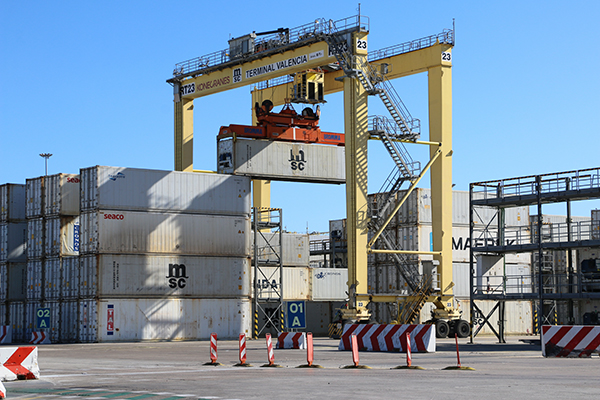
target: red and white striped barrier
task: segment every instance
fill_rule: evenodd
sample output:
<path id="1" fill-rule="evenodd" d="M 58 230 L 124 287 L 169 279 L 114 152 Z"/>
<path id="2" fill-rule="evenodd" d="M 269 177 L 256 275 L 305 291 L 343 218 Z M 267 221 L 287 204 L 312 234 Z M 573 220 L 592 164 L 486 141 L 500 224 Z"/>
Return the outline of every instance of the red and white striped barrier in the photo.
<path id="1" fill-rule="evenodd" d="M 51 344 L 49 337 L 46 333 L 42 331 L 43 332 L 32 332 L 32 337 L 29 343 L 32 344 Z"/>
<path id="2" fill-rule="evenodd" d="M 581 326 L 555 325 L 553 326 L 542 326 L 542 353 L 544 357 L 590 357 L 592 353 L 600 353 L 600 326 Z"/>
<path id="3" fill-rule="evenodd" d="M 275 365 L 274 364 L 274 354 L 271 336 L 271 334 L 267 333 L 266 336 L 266 341 L 268 357 L 269 366 Z"/>
<path id="4" fill-rule="evenodd" d="M 0 326 L 0 344 L 8 344 L 12 342 L 12 331 L 11 326 Z"/>
<path id="5" fill-rule="evenodd" d="M 240 364 L 242 365 L 246 364 L 247 355 L 246 354 L 246 338 L 245 334 L 240 334 L 239 337 L 239 356 Z"/>
<path id="6" fill-rule="evenodd" d="M 278 334 L 278 339 L 276 347 L 279 349 L 306 349 L 306 334 L 299 332 L 294 333 L 292 332 L 282 332 Z"/>
<path id="7" fill-rule="evenodd" d="M 411 333 L 411 350 L 413 353 L 418 352 L 425 353 L 435 352 L 436 348 L 436 339 L 434 326 L 429 324 L 411 325 L 375 324 L 348 324 L 344 326 L 343 333 L 339 345 L 339 350 L 351 350 L 351 335 L 357 335 L 357 339 L 359 348 L 369 351 L 390 351 L 406 350 L 402 338 L 407 333 Z"/>
<path id="8" fill-rule="evenodd" d="M 0 380 L 0 399 L 2 399 L 6 398 L 6 390 L 4 386 Z"/>
<path id="9" fill-rule="evenodd" d="M 212 363 L 216 363 L 217 361 L 217 335 L 216 333 L 212 333 L 210 339 L 210 359 Z"/>
<path id="10" fill-rule="evenodd" d="M 37 347 L 30 346 L 28 347 L 0 347 L 0 381 L 7 381 L 16 380 L 20 378 L 31 379 L 39 379 L 38 352 Z"/>

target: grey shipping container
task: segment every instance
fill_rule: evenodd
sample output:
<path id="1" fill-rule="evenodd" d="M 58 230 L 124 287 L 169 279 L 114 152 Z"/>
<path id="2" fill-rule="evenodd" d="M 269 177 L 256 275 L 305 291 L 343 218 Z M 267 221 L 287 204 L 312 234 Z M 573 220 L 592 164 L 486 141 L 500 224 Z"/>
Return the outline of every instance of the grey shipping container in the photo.
<path id="1" fill-rule="evenodd" d="M 184 214 L 124 211 L 103 211 L 85 212 L 80 216 L 81 228 L 81 238 L 80 253 L 135 254 L 158 253 L 190 255 L 248 257 L 250 253 L 250 217 L 234 216 L 223 216 L 196 214 Z"/>
<path id="2" fill-rule="evenodd" d="M 42 216 L 44 211 L 42 205 L 43 207 L 44 185 L 44 177 L 37 177 L 37 178 L 26 179 L 26 218 L 38 218 Z"/>
<path id="3" fill-rule="evenodd" d="M 27 260 L 42 258 L 44 254 L 44 230 L 45 220 L 41 217 L 39 218 L 32 218 L 27 221 Z"/>
<path id="4" fill-rule="evenodd" d="M 252 139 L 229 139 L 219 141 L 217 145 L 218 169 L 219 173 L 242 175 L 273 180 L 301 181 L 308 182 L 335 183 L 345 183 L 345 150 L 344 146 L 338 146 Z"/>
<path id="5" fill-rule="evenodd" d="M 17 261 L 26 261 L 27 255 L 26 248 L 27 250 L 27 222 L 10 222 L 8 223 L 0 223 L 0 262 Z"/>
<path id="6" fill-rule="evenodd" d="M 250 214 L 250 179 L 209 173 L 196 173 L 126 168 L 98 166 L 81 170 L 81 211 L 97 210 L 156 211 L 203 214 L 246 216 Z"/>
<path id="7" fill-rule="evenodd" d="M 43 285 L 42 276 L 43 267 L 44 263 L 41 259 L 29 259 L 27 262 L 27 276 L 26 274 L 27 282 L 26 290 L 27 296 L 27 300 L 40 300 L 42 297 L 42 289 Z"/>
<path id="8" fill-rule="evenodd" d="M 257 235 L 257 245 L 259 249 L 259 257 L 263 262 L 266 260 L 274 262 L 278 260 L 279 256 L 282 256 L 282 265 L 287 266 L 308 266 L 310 262 L 310 251 L 308 234 L 288 233 L 282 233 L 281 242 L 282 248 L 276 251 L 271 246 L 279 246 L 279 235 L 271 232 L 262 232 Z M 252 243 L 252 258 L 254 253 L 254 243 Z M 278 251 L 282 254 L 277 254 Z M 253 238 L 250 240 L 253 242 Z"/>
<path id="9" fill-rule="evenodd" d="M 5 184 L 0 186 L 0 222 L 15 222 L 24 221 L 26 218 L 26 185 L 20 184 Z"/>
<path id="10" fill-rule="evenodd" d="M 6 323 L 11 326 L 12 332 L 12 337 L 13 343 L 18 343 L 28 341 L 30 340 L 30 337 L 25 338 L 25 331 L 24 327 L 25 317 L 25 303 L 21 301 L 14 301 L 8 303 L 8 310 L 7 319 Z"/>
<path id="11" fill-rule="evenodd" d="M 45 177 L 44 187 L 45 199 L 45 216 L 67 215 L 74 216 L 79 214 L 80 190 L 80 178 L 78 174 L 65 174 L 61 173 Z"/>
<path id="12" fill-rule="evenodd" d="M 87 296 L 130 298 L 153 296 L 160 297 L 245 298 L 250 299 L 250 267 L 248 258 L 209 257 L 162 255 L 124 255 L 103 254 L 80 257 L 82 277 L 98 276 L 98 286 L 86 292 Z M 80 287 L 84 287 L 83 281 Z"/>
<path id="13" fill-rule="evenodd" d="M 4 264 L 6 269 L 6 301 L 21 301 L 26 299 L 27 291 L 27 264 L 22 262 L 9 262 L 11 263 Z"/>

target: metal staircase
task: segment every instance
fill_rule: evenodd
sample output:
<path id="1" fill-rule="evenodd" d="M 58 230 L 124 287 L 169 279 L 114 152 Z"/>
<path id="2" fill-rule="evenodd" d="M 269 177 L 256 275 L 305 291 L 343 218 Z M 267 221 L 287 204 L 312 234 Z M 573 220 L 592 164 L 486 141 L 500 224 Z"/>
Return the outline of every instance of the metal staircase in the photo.
<path id="1" fill-rule="evenodd" d="M 419 315 L 427 299 L 432 292 L 431 285 L 431 277 L 421 279 L 421 281 L 417 289 L 412 297 L 407 299 L 404 303 L 401 310 L 398 311 L 398 324 L 412 324 Z"/>

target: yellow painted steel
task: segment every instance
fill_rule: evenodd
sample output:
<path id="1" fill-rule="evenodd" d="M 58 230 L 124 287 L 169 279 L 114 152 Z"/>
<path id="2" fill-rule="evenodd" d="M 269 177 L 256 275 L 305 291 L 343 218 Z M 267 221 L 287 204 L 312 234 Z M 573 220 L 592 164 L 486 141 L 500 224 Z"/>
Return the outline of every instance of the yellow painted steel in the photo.
<path id="1" fill-rule="evenodd" d="M 252 182 L 253 186 L 252 191 L 253 207 L 264 209 L 270 208 L 271 188 L 271 181 L 267 180 L 263 180 L 253 179 Z M 256 127 L 257 121 L 256 113 L 254 111 L 254 106 L 255 102 L 262 103 L 263 99 L 256 98 L 255 92 L 252 92 L 252 103 L 251 107 L 252 113 L 252 125 Z M 267 231 L 268 229 L 263 230 Z"/>
<path id="2" fill-rule="evenodd" d="M 451 284 L 452 280 L 452 156 L 452 75 L 451 64 L 441 61 L 440 65 L 428 68 L 429 104 L 429 118 L 430 140 L 440 142 L 441 155 L 431 167 L 431 195 L 432 217 L 432 229 L 433 251 L 440 251 L 441 255 L 433 256 L 439 261 L 438 272 L 440 276 L 440 288 L 442 288 L 442 296 L 451 296 L 453 293 Z M 434 150 L 432 147 L 430 151 L 433 157 Z M 443 55 L 438 53 L 440 61 Z M 446 292 L 445 288 L 449 288 Z"/>
<path id="3" fill-rule="evenodd" d="M 344 81 L 344 96 L 346 171 L 346 189 L 348 280 L 350 299 L 349 309 L 356 310 L 359 315 L 367 304 L 352 295 L 367 293 L 368 286 L 367 277 L 367 268 L 368 214 L 367 210 L 368 204 L 367 198 L 368 194 L 367 182 L 368 170 L 367 156 L 368 142 L 368 95 L 358 80 L 346 77 Z M 367 40 L 367 33 L 354 34 L 354 43 L 358 39 Z M 357 55 L 359 63 L 361 58 L 365 59 L 366 55 Z"/>
<path id="4" fill-rule="evenodd" d="M 192 172 L 193 170 L 193 100 L 183 100 L 174 104 L 174 115 L 175 119 L 174 148 L 174 170 Z"/>
<path id="5" fill-rule="evenodd" d="M 373 254 L 377 253 L 388 254 L 404 254 L 425 255 L 437 255 L 441 254 L 441 252 L 429 251 L 422 251 L 400 250 L 395 250 L 375 249 L 368 249 L 368 252 Z"/>

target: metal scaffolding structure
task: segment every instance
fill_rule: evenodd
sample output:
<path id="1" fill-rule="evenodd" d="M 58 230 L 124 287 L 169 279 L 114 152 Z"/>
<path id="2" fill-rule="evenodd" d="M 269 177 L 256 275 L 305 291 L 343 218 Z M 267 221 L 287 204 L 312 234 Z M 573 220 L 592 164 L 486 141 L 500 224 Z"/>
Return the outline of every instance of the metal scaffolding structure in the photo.
<path id="1" fill-rule="evenodd" d="M 587 283 L 590 277 L 573 262 L 571 255 L 572 250 L 591 247 L 600 247 L 600 232 L 599 221 L 573 221 L 571 215 L 571 202 L 583 200 L 600 198 L 600 168 L 587 169 L 474 183 L 470 183 L 470 291 L 471 323 L 474 329 L 471 336 L 471 342 L 486 323 L 501 342 L 504 342 L 504 305 L 505 301 L 528 300 L 535 302 L 533 333 L 537 333 L 542 323 L 556 324 L 556 313 L 557 301 L 570 301 L 588 299 L 600 299 L 600 292 L 593 291 Z M 507 275 L 504 269 L 501 274 L 491 275 L 484 272 L 503 262 L 505 256 L 512 253 L 530 253 L 532 264 L 531 273 L 524 275 Z M 527 224 L 511 225 L 505 219 L 505 212 L 509 207 L 534 207 L 538 212 Z M 564 223 L 545 222 L 543 218 L 542 205 L 565 202 L 567 215 Z M 557 273 L 552 256 L 554 251 L 564 251 L 568 255 L 565 273 Z M 476 300 L 490 300 L 498 302 L 486 316 L 476 304 Z M 490 322 L 490 317 L 498 310 L 498 332 Z"/>

